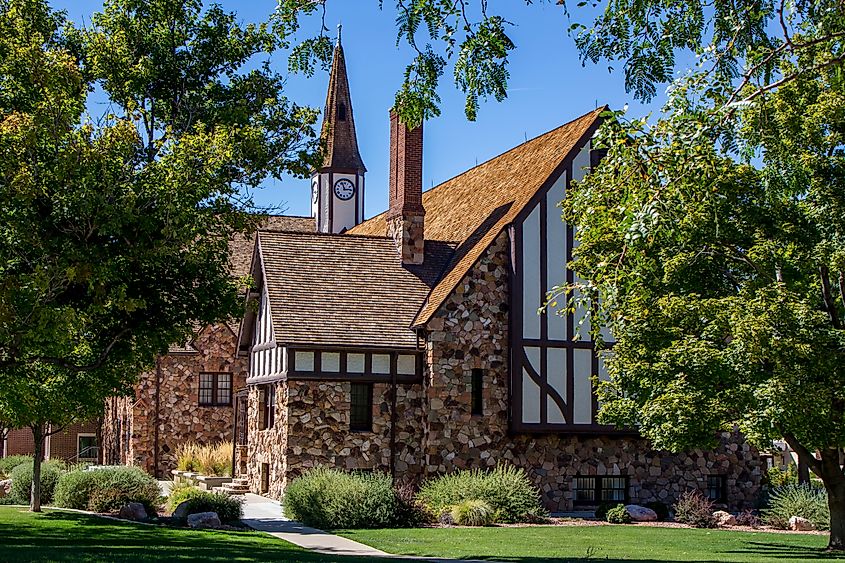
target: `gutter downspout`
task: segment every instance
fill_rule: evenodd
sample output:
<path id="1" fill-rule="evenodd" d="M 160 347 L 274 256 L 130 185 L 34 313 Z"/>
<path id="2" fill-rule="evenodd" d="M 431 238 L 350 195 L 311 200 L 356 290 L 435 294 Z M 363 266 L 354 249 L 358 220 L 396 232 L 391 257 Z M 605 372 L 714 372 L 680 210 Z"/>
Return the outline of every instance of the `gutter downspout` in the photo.
<path id="1" fill-rule="evenodd" d="M 154 439 L 154 475 L 159 479 L 159 437 L 160 415 L 160 394 L 161 372 L 161 358 L 159 355 L 156 359 L 156 375 L 155 398 L 155 416 Z"/>

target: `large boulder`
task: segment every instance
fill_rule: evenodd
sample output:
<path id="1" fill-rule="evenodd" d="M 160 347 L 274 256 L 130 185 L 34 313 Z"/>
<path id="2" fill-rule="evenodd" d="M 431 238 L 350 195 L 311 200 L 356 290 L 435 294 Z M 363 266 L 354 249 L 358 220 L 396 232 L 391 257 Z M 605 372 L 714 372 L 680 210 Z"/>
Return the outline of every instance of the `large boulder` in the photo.
<path id="1" fill-rule="evenodd" d="M 728 512 L 720 510 L 713 513 L 713 518 L 717 526 L 723 527 L 728 526 L 734 526 L 737 524 L 736 517 Z"/>
<path id="2" fill-rule="evenodd" d="M 200 513 L 192 514 L 187 517 L 187 523 L 190 528 L 219 528 L 222 524 L 217 513 L 215 512 L 204 512 Z"/>
<path id="3" fill-rule="evenodd" d="M 190 501 L 182 501 L 176 508 L 173 512 L 172 515 L 173 518 L 182 519 L 186 519 L 189 515 Z"/>
<path id="4" fill-rule="evenodd" d="M 797 516 L 791 516 L 788 522 L 788 526 L 790 530 L 797 531 L 812 531 L 816 530 L 815 525 L 809 520 L 805 518 Z"/>
<path id="5" fill-rule="evenodd" d="M 0 498 L 3 498 L 7 496 L 11 493 L 12 483 L 10 479 L 0 481 Z"/>
<path id="6" fill-rule="evenodd" d="M 650 522 L 658 520 L 658 515 L 654 510 L 638 505 L 631 504 L 624 507 L 633 522 Z"/>
<path id="7" fill-rule="evenodd" d="M 122 507 L 119 512 L 119 517 L 123 519 L 138 521 L 145 521 L 148 517 L 146 510 L 143 504 L 135 502 L 131 502 Z"/>

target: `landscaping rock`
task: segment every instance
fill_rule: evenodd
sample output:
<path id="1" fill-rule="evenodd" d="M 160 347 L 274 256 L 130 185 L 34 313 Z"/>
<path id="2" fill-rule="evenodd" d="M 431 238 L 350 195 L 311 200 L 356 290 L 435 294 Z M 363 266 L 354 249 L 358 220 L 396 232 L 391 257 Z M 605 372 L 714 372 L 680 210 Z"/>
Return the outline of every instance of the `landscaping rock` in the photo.
<path id="1" fill-rule="evenodd" d="M 119 512 L 119 517 L 123 519 L 138 521 L 146 520 L 149 517 L 142 503 L 131 502 L 121 508 Z"/>
<path id="2" fill-rule="evenodd" d="M 12 481 L 9 479 L 0 481 L 0 499 L 10 495 L 12 486 Z"/>
<path id="3" fill-rule="evenodd" d="M 713 518 L 717 525 L 721 527 L 729 526 L 733 526 L 737 525 L 737 521 L 735 516 L 725 511 L 719 511 L 713 512 Z"/>
<path id="4" fill-rule="evenodd" d="M 173 512 L 172 515 L 173 518 L 182 519 L 186 519 L 189 515 L 189 511 L 190 501 L 182 501 L 176 508 Z"/>
<path id="5" fill-rule="evenodd" d="M 624 507 L 631 519 L 631 521 L 638 522 L 650 522 L 658 520 L 658 515 L 654 510 L 638 505 L 631 504 Z"/>
<path id="6" fill-rule="evenodd" d="M 190 528 L 218 528 L 222 525 L 218 515 L 216 512 L 204 512 L 200 513 L 192 514 L 187 517 L 187 523 Z"/>
<path id="7" fill-rule="evenodd" d="M 791 516 L 788 522 L 788 526 L 790 530 L 797 531 L 812 531 L 817 530 L 815 526 L 812 522 L 805 518 L 797 516 Z"/>

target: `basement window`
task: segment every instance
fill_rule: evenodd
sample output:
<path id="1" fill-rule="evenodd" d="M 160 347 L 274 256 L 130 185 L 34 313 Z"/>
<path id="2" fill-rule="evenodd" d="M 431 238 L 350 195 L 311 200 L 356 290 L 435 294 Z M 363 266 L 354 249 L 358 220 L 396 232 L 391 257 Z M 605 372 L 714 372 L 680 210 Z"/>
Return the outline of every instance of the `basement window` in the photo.
<path id="1" fill-rule="evenodd" d="M 573 505 L 596 506 L 603 503 L 619 502 L 624 503 L 628 501 L 628 477 L 620 476 L 606 477 L 589 477 L 576 477 L 572 478 Z"/>
<path id="2" fill-rule="evenodd" d="M 727 486 L 726 477 L 723 475 L 709 475 L 707 479 L 707 486 L 706 495 L 709 500 L 719 503 L 723 503 L 727 501 Z"/>
<path id="3" fill-rule="evenodd" d="M 368 383 L 351 383 L 351 390 L 350 421 L 350 431 L 368 432 L 372 430 L 373 385 Z"/>
<path id="4" fill-rule="evenodd" d="M 199 406 L 231 406 L 232 400 L 232 373 L 201 373 L 199 376 Z"/>

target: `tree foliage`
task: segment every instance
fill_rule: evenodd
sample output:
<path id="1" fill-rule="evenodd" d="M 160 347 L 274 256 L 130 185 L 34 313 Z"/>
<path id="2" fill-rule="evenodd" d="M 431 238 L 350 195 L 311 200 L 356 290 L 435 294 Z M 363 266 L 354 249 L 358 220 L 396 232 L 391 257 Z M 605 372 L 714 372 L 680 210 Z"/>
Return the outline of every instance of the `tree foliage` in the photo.
<path id="1" fill-rule="evenodd" d="M 274 53 L 281 41 L 266 25 L 244 26 L 215 5 L 203 10 L 200 0 L 108 0 L 89 29 L 76 29 L 42 0 L 0 0 L 0 397 L 0 417 L 14 427 L 32 427 L 38 449 L 48 425 L 56 427 L 94 415 L 105 396 L 125 391 L 135 377 L 172 343 L 186 341 L 196 326 L 222 321 L 240 313 L 240 282 L 229 274 L 228 249 L 232 236 L 244 236 L 260 221 L 248 192 L 269 176 L 306 174 L 316 155 L 315 111 L 292 104 L 283 95 L 283 79 L 265 64 L 251 70 L 245 65 L 252 57 Z M 109 113 L 91 117 L 86 110 L 89 93 L 100 87 L 109 102 Z"/>

